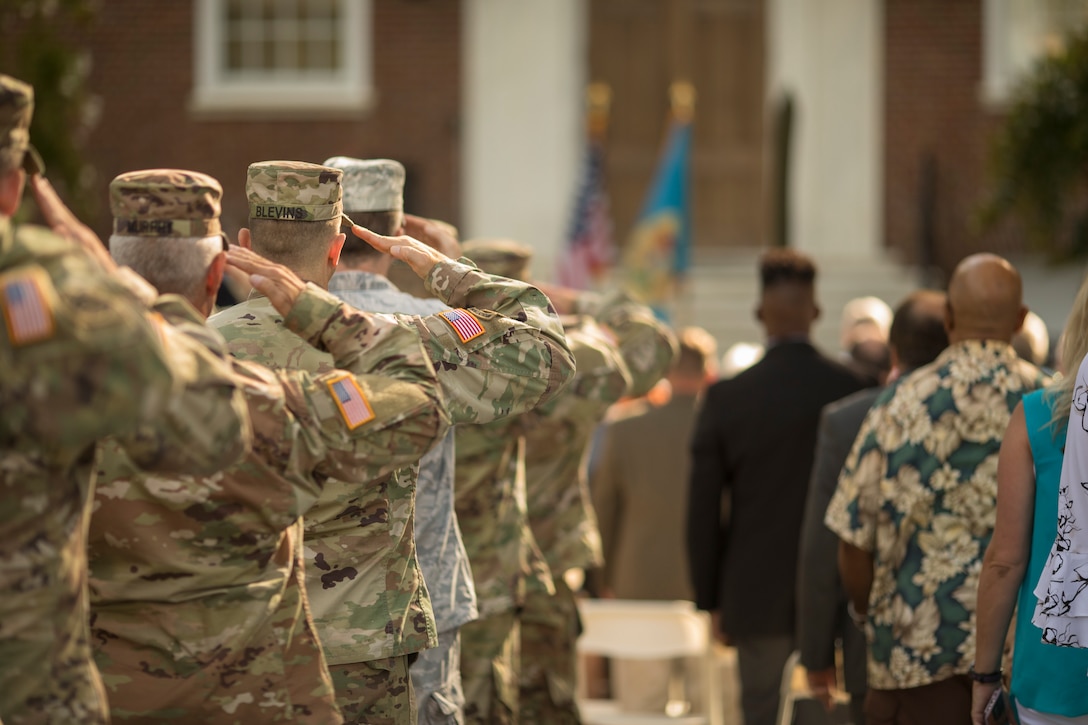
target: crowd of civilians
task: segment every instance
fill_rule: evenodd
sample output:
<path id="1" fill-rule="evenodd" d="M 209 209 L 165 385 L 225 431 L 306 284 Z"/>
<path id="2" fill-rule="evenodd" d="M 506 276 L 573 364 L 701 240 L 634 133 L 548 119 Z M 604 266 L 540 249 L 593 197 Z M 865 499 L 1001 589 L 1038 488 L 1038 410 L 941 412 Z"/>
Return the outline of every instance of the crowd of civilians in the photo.
<path id="1" fill-rule="evenodd" d="M 766 345 L 738 344 L 725 353 L 719 380 L 712 341 L 702 343 L 702 330 L 680 330 L 681 360 L 668 379 L 673 395 L 667 404 L 632 403 L 604 425 L 591 460 L 593 494 L 607 560 L 597 585 L 601 595 L 629 599 L 690 599 L 709 614 L 718 641 L 736 648 L 741 710 L 746 725 L 777 723 L 784 670 L 792 653 L 799 652 L 811 699 L 824 705 L 826 721 L 883 724 L 983 723 L 997 698 L 1025 725 L 1088 723 L 1088 594 L 1088 555 L 1077 519 L 1088 518 L 1088 402 L 1088 281 L 1080 290 L 1053 355 L 1045 322 L 1024 307 L 1020 275 L 1009 261 L 992 254 L 969 255 L 952 272 L 946 291 L 915 290 L 893 310 L 876 298 L 855 299 L 842 310 L 841 350 L 824 355 L 809 338 L 818 316 L 815 263 L 801 252 L 775 249 L 761 256 L 758 315 Z M 615 662 L 612 671 L 613 692 L 622 701 L 659 709 L 664 696 L 665 666 Z"/>

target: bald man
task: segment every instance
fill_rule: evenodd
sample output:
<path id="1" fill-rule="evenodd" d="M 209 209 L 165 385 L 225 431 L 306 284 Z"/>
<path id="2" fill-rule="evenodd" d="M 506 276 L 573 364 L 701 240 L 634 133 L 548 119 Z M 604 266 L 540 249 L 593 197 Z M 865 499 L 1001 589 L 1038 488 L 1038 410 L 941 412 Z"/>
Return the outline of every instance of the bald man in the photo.
<path id="1" fill-rule="evenodd" d="M 994 526 L 998 451 L 1010 414 L 1023 395 L 1048 382 L 1035 366 L 1019 358 L 1009 342 L 1025 318 L 1020 275 L 1010 263 L 994 254 L 976 254 L 961 261 L 950 280 L 944 319 L 950 346 L 932 362 L 885 389 L 861 426 L 826 513 L 825 524 L 840 537 L 839 566 L 855 623 L 867 631 L 869 691 L 864 708 L 869 725 L 900 724 L 952 725 L 970 722 L 971 680 L 996 681 L 1001 673 L 973 673 L 977 576 Z"/>

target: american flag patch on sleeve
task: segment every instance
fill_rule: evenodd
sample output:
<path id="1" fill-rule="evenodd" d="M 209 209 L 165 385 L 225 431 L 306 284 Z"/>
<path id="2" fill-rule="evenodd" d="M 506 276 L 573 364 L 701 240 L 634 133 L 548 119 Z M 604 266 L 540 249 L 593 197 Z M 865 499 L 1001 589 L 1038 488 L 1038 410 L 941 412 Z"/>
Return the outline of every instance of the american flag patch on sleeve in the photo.
<path id="1" fill-rule="evenodd" d="M 0 300 L 9 338 L 14 345 L 20 346 L 51 338 L 54 332 L 54 320 L 51 306 L 43 292 L 36 275 L 32 272 L 22 272 L 0 283 Z"/>
<path id="2" fill-rule="evenodd" d="M 334 399 L 349 429 L 352 430 L 374 419 L 375 415 L 356 380 L 349 374 L 327 382 Z"/>
<path id="3" fill-rule="evenodd" d="M 473 314 L 467 310 L 458 308 L 444 311 L 438 314 L 453 327 L 462 343 L 467 342 L 485 333 L 484 328 Z"/>

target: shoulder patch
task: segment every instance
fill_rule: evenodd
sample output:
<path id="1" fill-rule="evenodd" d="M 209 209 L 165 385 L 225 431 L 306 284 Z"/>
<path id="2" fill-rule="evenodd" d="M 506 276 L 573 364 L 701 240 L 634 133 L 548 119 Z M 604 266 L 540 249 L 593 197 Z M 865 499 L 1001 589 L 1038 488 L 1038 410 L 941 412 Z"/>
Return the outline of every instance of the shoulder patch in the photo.
<path id="1" fill-rule="evenodd" d="M 48 279 L 43 279 L 45 273 L 35 268 L 17 272 L 0 280 L 0 302 L 9 339 L 16 346 L 23 346 L 51 338 L 55 331 L 54 315 L 50 300 L 44 291 L 43 284 L 49 285 Z"/>
<path id="2" fill-rule="evenodd" d="M 374 419 L 375 415 L 357 382 L 351 375 L 346 374 L 342 376 L 327 382 L 331 393 L 350 431 Z"/>
<path id="3" fill-rule="evenodd" d="M 462 308 L 458 308 L 440 312 L 439 315 L 448 323 L 452 326 L 463 344 L 484 334 L 485 330 L 476 317 L 469 311 Z"/>

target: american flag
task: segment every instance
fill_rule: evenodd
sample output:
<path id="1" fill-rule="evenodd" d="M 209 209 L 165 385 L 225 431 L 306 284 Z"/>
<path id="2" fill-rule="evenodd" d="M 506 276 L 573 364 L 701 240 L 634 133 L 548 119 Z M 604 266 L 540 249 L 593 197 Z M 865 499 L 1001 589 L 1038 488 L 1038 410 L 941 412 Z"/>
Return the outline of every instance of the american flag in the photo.
<path id="1" fill-rule="evenodd" d="M 583 175 L 569 231 L 567 244 L 559 260 L 558 277 L 559 284 L 578 289 L 587 289 L 605 273 L 615 260 L 616 248 L 613 240 L 608 197 L 604 187 L 604 148 L 599 140 L 591 139 L 587 146 L 587 152 L 583 168 Z"/>
<path id="2" fill-rule="evenodd" d="M 53 318 L 49 307 L 32 277 L 24 275 L 3 284 L 3 306 L 10 339 L 17 345 L 25 344 L 49 337 L 53 331 Z"/>
<path id="3" fill-rule="evenodd" d="M 462 343 L 467 342 L 483 334 L 484 329 L 474 315 L 470 312 L 464 309 L 452 309 L 439 313 L 454 329 L 457 333 Z"/>
<path id="4" fill-rule="evenodd" d="M 356 381 L 350 376 L 345 376 L 329 382 L 329 386 L 349 429 L 353 429 L 373 419 L 375 415 L 370 407 Z"/>

